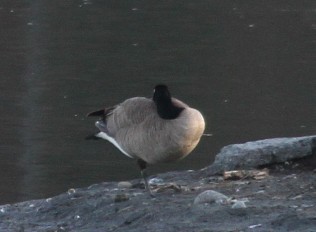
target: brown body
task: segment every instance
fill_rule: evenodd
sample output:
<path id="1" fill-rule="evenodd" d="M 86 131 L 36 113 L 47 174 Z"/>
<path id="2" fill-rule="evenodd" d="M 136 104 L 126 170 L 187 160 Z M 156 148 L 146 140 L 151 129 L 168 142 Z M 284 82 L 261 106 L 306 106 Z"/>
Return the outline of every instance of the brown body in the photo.
<path id="1" fill-rule="evenodd" d="M 142 97 L 135 97 L 127 100 L 116 106 L 105 111 L 105 124 L 106 130 L 98 128 L 103 132 L 110 136 L 110 139 L 104 138 L 111 142 L 126 154 L 131 157 L 141 159 L 150 164 L 154 164 L 160 162 L 167 162 L 181 159 L 188 155 L 197 145 L 204 131 L 205 125 L 203 117 L 200 112 L 190 107 L 184 103 L 172 97 L 173 105 L 184 108 L 178 117 L 174 119 L 163 119 L 158 115 L 154 101 L 150 99 Z M 110 140 L 114 139 L 114 142 Z"/>

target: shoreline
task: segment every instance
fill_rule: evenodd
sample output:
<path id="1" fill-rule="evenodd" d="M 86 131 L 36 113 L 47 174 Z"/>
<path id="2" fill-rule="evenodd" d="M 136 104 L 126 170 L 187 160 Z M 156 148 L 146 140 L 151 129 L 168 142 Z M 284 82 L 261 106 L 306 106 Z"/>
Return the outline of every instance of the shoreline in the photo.
<path id="1" fill-rule="evenodd" d="M 191 231 L 315 231 L 316 225 L 316 136 L 294 138 L 272 139 L 227 146 L 223 148 L 212 165 L 198 171 L 184 171 L 170 172 L 156 175 L 151 181 L 156 197 L 151 198 L 140 183 L 140 178 L 129 182 L 106 182 L 92 185 L 86 188 L 74 189 L 51 198 L 34 200 L 0 206 L 0 231 L 7 231 L 141 231 Z M 237 170 L 267 170 L 267 175 L 257 179 L 252 176 L 246 175 L 239 178 L 225 179 L 222 171 Z M 212 191 L 228 197 L 225 201 L 218 201 L 212 196 L 201 201 L 201 194 L 206 191 Z M 235 201 L 243 202 L 237 207 L 233 207 Z"/>

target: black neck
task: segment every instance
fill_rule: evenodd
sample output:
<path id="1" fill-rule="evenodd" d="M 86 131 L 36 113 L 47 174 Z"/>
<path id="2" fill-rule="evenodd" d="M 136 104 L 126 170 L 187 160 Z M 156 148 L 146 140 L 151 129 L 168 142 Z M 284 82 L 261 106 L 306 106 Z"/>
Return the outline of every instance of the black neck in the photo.
<path id="1" fill-rule="evenodd" d="M 166 85 L 157 85 L 155 88 L 153 97 L 153 101 L 154 101 L 157 107 L 157 111 L 159 116 L 164 119 L 174 119 L 178 117 L 184 108 L 176 106 L 172 101 L 171 95 Z"/>
<path id="2" fill-rule="evenodd" d="M 163 104 L 157 104 L 157 111 L 159 116 L 164 119 L 175 119 L 179 116 L 183 109 L 183 108 L 175 106 L 172 103 L 167 105 Z"/>
<path id="3" fill-rule="evenodd" d="M 173 119 L 177 118 L 180 114 L 182 112 L 183 108 L 175 106 L 172 102 L 170 98 L 170 100 L 164 99 L 162 99 L 156 102 L 157 110 L 159 116 L 164 119 Z"/>

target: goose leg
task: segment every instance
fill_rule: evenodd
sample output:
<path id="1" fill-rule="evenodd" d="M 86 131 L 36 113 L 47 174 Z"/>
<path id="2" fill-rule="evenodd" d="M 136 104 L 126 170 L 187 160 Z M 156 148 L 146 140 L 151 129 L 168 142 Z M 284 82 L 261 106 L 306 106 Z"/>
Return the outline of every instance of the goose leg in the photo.
<path id="1" fill-rule="evenodd" d="M 154 197 L 153 193 L 152 193 L 149 185 L 147 179 L 147 175 L 146 171 L 147 163 L 141 159 L 138 159 L 137 161 L 141 171 L 141 175 L 144 180 L 145 186 L 145 187 L 149 193 L 150 195 L 150 196 Z"/>

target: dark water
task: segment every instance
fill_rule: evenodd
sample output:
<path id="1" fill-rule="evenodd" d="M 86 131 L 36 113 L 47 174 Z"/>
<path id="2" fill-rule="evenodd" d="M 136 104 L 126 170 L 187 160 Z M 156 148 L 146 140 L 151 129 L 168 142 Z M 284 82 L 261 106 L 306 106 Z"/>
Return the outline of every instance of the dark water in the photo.
<path id="1" fill-rule="evenodd" d="M 316 81 L 315 76 L 316 72 L 316 1 L 253 1 L 185 1 L 144 1 L 96 0 L 74 1 L 0 1 L 0 94 L 1 98 L 0 183 L 0 204 L 4 203 L 52 196 L 73 187 L 83 187 L 97 182 L 138 178 L 139 174 L 135 161 L 123 156 L 111 144 L 101 141 L 87 141 L 83 138 L 94 131 L 94 121 L 84 117 L 86 113 L 103 106 L 115 104 L 131 96 L 151 96 L 154 84 L 163 82 L 168 84 L 174 96 L 201 110 L 207 122 L 207 133 L 213 133 L 212 137 L 203 138 L 197 149 L 186 159 L 178 163 L 157 165 L 149 170 L 151 174 L 169 170 L 198 169 L 210 164 L 221 147 L 228 144 L 273 137 L 310 135 L 316 133 Z"/>

